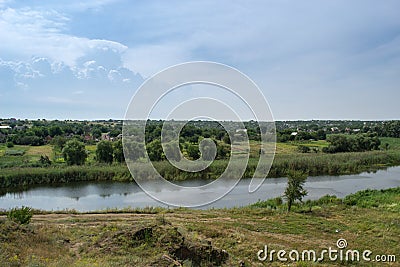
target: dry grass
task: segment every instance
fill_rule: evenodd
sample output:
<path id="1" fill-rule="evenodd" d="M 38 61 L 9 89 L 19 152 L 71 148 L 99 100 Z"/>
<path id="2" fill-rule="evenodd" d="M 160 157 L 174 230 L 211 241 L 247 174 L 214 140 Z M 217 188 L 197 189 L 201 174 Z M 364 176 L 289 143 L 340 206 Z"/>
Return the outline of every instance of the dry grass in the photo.
<path id="1" fill-rule="evenodd" d="M 38 156 L 45 155 L 49 157 L 51 157 L 52 153 L 52 146 L 48 145 L 43 145 L 45 146 L 27 146 L 26 149 L 27 147 L 26 155 L 29 156 Z"/>
<path id="2" fill-rule="evenodd" d="M 156 214 L 135 214 L 131 213 L 115 214 L 57 214 L 35 215 L 31 225 L 26 229 L 12 229 L 12 233 L 8 232 L 8 236 L 15 236 L 6 242 L 0 237 L 2 244 L 1 260 L 11 264 L 15 257 L 22 266 L 175 266 L 163 263 L 162 256 L 168 254 L 176 239 L 175 233 L 180 233 L 187 239 L 198 243 L 211 242 L 213 247 L 226 250 L 230 257 L 224 266 L 238 266 L 241 261 L 247 266 L 265 266 L 266 263 L 258 262 L 256 252 L 267 245 L 272 249 L 298 250 L 313 249 L 320 251 L 329 247 L 334 247 L 338 238 L 346 238 L 350 248 L 360 250 L 369 249 L 375 254 L 398 254 L 400 250 L 400 219 L 398 213 L 383 209 L 348 207 L 341 204 L 318 208 L 309 213 L 289 213 L 262 208 L 245 208 L 217 210 L 192 210 L 182 209 L 161 211 Z M 132 234 L 144 227 L 158 227 L 158 239 L 138 244 L 132 243 Z M 369 266 L 400 266 L 393 264 L 381 265 L 374 263 Z M 318 265 L 335 266 L 335 263 L 325 262 Z M 365 262 L 349 264 L 365 267 Z M 6 232 L 3 227 L 8 223 L 2 222 L 3 237 Z M 159 246 L 160 238 L 166 242 L 163 246 Z M 282 266 L 277 262 L 273 262 L 270 266 Z M 309 263 L 300 266 L 313 266 L 316 264 Z"/>

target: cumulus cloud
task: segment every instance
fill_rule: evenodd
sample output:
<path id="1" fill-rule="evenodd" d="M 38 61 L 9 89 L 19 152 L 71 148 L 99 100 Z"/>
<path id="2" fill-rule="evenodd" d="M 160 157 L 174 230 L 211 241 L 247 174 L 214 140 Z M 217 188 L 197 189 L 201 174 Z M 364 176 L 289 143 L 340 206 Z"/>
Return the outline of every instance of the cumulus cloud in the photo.
<path id="1" fill-rule="evenodd" d="M 0 44 L 0 49 L 3 55 L 10 55 L 7 59 L 12 58 L 26 59 L 34 55 L 40 55 L 57 61 L 61 61 L 71 66 L 75 65 L 77 59 L 98 51 L 96 50 L 111 50 L 120 53 L 122 53 L 128 48 L 120 43 L 107 40 L 98 40 L 75 36 L 63 33 L 68 27 L 69 18 L 65 15 L 54 10 L 38 10 L 29 7 L 19 9 L 7 8 L 0 11 L 0 36 L 2 36 L 2 41 Z"/>

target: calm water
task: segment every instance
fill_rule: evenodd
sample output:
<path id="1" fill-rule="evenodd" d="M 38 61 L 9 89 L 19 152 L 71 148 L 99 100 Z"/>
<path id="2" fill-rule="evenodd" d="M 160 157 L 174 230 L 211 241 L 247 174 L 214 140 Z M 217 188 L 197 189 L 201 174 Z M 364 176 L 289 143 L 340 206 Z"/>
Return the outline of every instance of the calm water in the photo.
<path id="1" fill-rule="evenodd" d="M 102 182 L 84 182 L 55 186 L 38 186 L 28 189 L 16 192 L 10 192 L 0 196 L 0 209 L 8 209 L 17 206 L 29 206 L 37 209 L 48 210 L 56 210 L 75 209 L 81 211 L 86 211 L 101 210 L 109 208 L 131 208 L 151 206 L 157 206 L 166 207 L 165 205 L 154 200 L 148 196 L 134 183 Z M 327 176 L 309 177 L 305 186 L 308 192 L 307 199 L 316 199 L 324 195 L 329 194 L 342 197 L 360 190 L 369 189 L 381 189 L 400 186 L 400 167 L 394 167 L 386 170 L 382 170 L 375 173 L 363 173 L 358 175 L 338 176 Z M 220 207 L 228 207 L 241 206 L 253 203 L 257 201 L 275 197 L 282 195 L 287 181 L 284 177 L 274 179 L 266 179 L 260 189 L 254 193 L 248 193 L 248 185 L 251 179 L 242 179 L 236 187 L 227 195 L 221 199 L 203 208 Z M 171 197 L 178 197 L 185 196 L 185 190 L 183 189 L 178 192 L 164 191 L 160 191 L 159 194 L 166 194 Z M 178 184 L 189 187 L 204 185 L 207 181 L 185 181 Z M 221 187 L 212 188 L 214 192 L 225 189 Z M 211 193 L 205 191 L 204 194 Z"/>

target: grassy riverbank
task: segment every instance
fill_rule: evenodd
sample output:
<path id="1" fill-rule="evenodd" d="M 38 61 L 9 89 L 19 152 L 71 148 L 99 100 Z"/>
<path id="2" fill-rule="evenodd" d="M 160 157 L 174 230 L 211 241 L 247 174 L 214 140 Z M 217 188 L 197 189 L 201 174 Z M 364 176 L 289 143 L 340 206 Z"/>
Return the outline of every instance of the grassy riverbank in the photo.
<path id="1" fill-rule="evenodd" d="M 220 264 L 224 266 L 283 266 L 276 258 L 273 263 L 257 261 L 257 252 L 267 244 L 270 249 L 299 250 L 312 249 L 320 252 L 329 247 L 336 248 L 336 241 L 340 238 L 346 238 L 349 249 L 362 251 L 367 249 L 373 251 L 371 258 L 379 254 L 396 256 L 397 263 L 357 262 L 330 262 L 328 258 L 321 264 L 328 266 L 346 265 L 351 266 L 399 266 L 400 236 L 400 188 L 377 191 L 363 191 L 347 197 L 343 200 L 332 197 L 326 197 L 294 207 L 294 212 L 286 213 L 284 204 L 273 207 L 266 202 L 261 202 L 249 207 L 230 209 L 195 210 L 183 209 L 168 210 L 160 209 L 138 212 L 112 213 L 59 214 L 53 213 L 35 214 L 30 225 L 22 226 L 7 220 L 4 216 L 0 217 L 0 260 L 4 266 L 179 266 L 199 261 L 202 266 L 214 266 Z M 316 263 L 307 262 L 293 263 L 287 262 L 292 266 L 316 266 Z"/>
<path id="2" fill-rule="evenodd" d="M 12 149 L 16 151 L 24 151 L 24 156 L 10 156 L 5 154 L 8 150 L 4 147 L 0 148 L 0 188 L 7 188 L 40 184 L 62 183 L 80 181 L 103 181 L 107 180 L 124 181 L 133 181 L 132 177 L 125 164 L 97 164 L 93 158 L 93 150 L 87 164 L 82 166 L 68 166 L 63 163 L 56 163 L 46 167 L 38 165 L 37 160 L 43 154 L 49 156 L 51 152 L 51 146 L 35 147 L 19 146 Z M 323 175 L 339 175 L 360 173 L 364 171 L 372 171 L 386 167 L 400 165 L 400 138 L 382 138 L 382 143 L 388 143 L 390 149 L 386 150 L 362 152 L 329 154 L 323 153 L 298 153 L 297 146 L 323 147 L 328 144 L 324 141 L 315 141 L 296 143 L 277 143 L 277 151 L 273 164 L 269 173 L 269 177 L 284 177 L 288 169 L 302 170 L 312 176 Z M 229 160 L 216 160 L 204 171 L 195 173 L 178 170 L 166 161 L 154 162 L 153 164 L 161 175 L 168 180 L 172 181 L 192 179 L 216 179 L 223 173 Z M 249 161 L 243 177 L 252 177 L 258 163 L 258 159 L 253 157 Z M 147 170 L 142 163 L 135 163 L 133 172 L 136 177 L 146 177 Z M 260 148 L 252 145 L 252 152 Z M 88 147 L 90 152 L 94 147 Z"/>
<path id="3" fill-rule="evenodd" d="M 308 173 L 312 176 L 321 175 L 332 175 L 353 174 L 365 171 L 369 171 L 391 166 L 400 165 L 400 151 L 396 150 L 391 150 L 387 151 L 377 151 L 354 153 L 326 154 L 277 154 L 268 177 L 281 177 L 285 176 L 288 169 L 300 170 Z M 129 172 L 128 168 L 124 165 L 106 165 L 62 166 L 36 167 L 27 167 L 23 168 L 17 167 L 1 169 L 0 178 L 0 187 L 5 188 L 41 184 L 61 183 L 81 181 L 103 181 L 107 180 L 124 181 L 132 181 L 132 177 Z M 155 162 L 154 165 L 161 175 L 171 181 L 202 178 L 203 179 L 215 179 L 224 171 L 228 162 L 227 160 L 217 160 L 208 168 L 202 172 L 194 173 L 181 171 L 175 168 L 167 162 Z M 258 159 L 250 159 L 244 177 L 252 177 L 258 163 Z M 133 174 L 142 175 L 146 170 L 141 163 L 136 163 Z"/>

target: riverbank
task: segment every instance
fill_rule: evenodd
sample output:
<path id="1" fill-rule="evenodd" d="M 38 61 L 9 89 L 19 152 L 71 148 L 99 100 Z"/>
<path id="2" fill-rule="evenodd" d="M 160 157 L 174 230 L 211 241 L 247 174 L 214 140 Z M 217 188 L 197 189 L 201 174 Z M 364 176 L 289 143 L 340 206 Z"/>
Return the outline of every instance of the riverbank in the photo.
<path id="1" fill-rule="evenodd" d="M 340 261 L 330 262 L 328 258 L 318 265 L 335 266 L 342 264 L 361 266 L 398 266 L 400 246 L 400 229 L 399 212 L 400 188 L 384 190 L 359 192 L 341 200 L 334 197 L 325 197 L 319 200 L 295 205 L 294 212 L 286 213 L 284 204 L 274 206 L 274 201 L 259 202 L 255 205 L 241 208 L 229 209 L 196 210 L 184 209 L 158 209 L 109 213 L 60 214 L 56 213 L 34 214 L 31 224 L 24 226 L 18 225 L 7 220 L 4 216 L 0 217 L 0 261 L 9 266 L 177 266 L 199 260 L 203 266 L 220 264 L 224 266 L 262 266 L 282 266 L 275 256 L 273 262 L 260 262 L 257 258 L 257 252 L 267 246 L 272 250 L 299 250 L 312 249 L 320 252 L 329 247 L 336 249 L 337 239 L 344 238 L 347 242 L 347 249 L 363 251 L 372 250 L 371 259 L 377 255 L 395 255 L 397 262 L 381 264 L 376 262 L 350 262 Z M 310 262 L 301 262 L 292 266 L 315 266 Z"/>
<path id="2" fill-rule="evenodd" d="M 276 155 L 268 177 L 272 178 L 285 177 L 288 169 L 300 170 L 307 173 L 311 176 L 326 175 L 336 175 L 357 174 L 366 171 L 372 171 L 392 166 L 400 165 L 400 150 L 389 150 L 387 151 L 376 151 L 353 153 L 325 154 L 324 153 L 312 154 L 278 154 Z M 41 184 L 65 183 L 83 181 L 134 181 L 126 165 L 121 164 L 113 165 L 108 165 L 92 164 L 94 165 L 74 166 L 24 167 L 2 168 L 0 175 L 0 186 L 3 190 L 8 188 Z M 222 174 L 228 164 L 228 160 L 216 160 L 204 171 L 195 173 L 178 170 L 169 163 L 165 161 L 155 162 L 154 166 L 165 179 L 172 181 L 180 181 L 194 179 L 216 179 Z M 251 158 L 245 172 L 244 177 L 252 177 L 259 159 Z M 137 163 L 134 168 L 134 175 L 141 176 L 146 170 L 141 163 Z"/>

